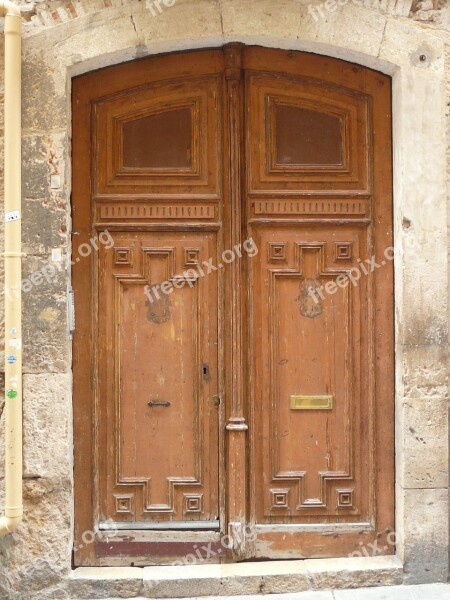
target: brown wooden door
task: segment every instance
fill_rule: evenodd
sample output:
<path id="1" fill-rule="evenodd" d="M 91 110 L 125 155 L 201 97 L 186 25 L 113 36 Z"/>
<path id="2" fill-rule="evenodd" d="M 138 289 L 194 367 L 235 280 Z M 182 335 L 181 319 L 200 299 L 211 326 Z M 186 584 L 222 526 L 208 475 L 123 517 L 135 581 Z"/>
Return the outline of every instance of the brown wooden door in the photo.
<path id="1" fill-rule="evenodd" d="M 250 518 L 256 525 L 257 541 L 253 551 L 257 557 L 304 557 L 339 556 L 361 551 L 360 545 L 376 539 L 382 552 L 394 552 L 385 539 L 393 525 L 393 310 L 392 265 L 384 251 L 392 245 L 390 126 L 390 79 L 359 67 L 315 56 L 249 48 L 245 61 L 246 153 L 247 174 L 244 195 L 248 229 L 260 251 L 250 264 L 250 341 L 249 432 L 251 451 L 250 488 Z"/>
<path id="2" fill-rule="evenodd" d="M 390 81 L 386 76 L 351 64 L 307 54 L 232 45 L 222 49 L 156 57 L 90 74 L 74 80 L 74 251 L 103 232 L 112 242 L 74 264 L 77 324 L 74 346 L 76 532 L 75 564 L 148 564 L 171 561 L 210 541 L 217 551 L 206 560 L 345 556 L 376 540 L 383 554 L 394 551 L 385 539 L 393 524 L 393 310 L 392 255 L 384 251 L 392 245 L 390 125 Z M 83 531 L 101 529 L 92 544 L 83 543 Z M 100 533 L 112 525 L 120 532 L 107 541 Z M 234 541 L 231 551 L 219 542 L 225 532 Z"/>

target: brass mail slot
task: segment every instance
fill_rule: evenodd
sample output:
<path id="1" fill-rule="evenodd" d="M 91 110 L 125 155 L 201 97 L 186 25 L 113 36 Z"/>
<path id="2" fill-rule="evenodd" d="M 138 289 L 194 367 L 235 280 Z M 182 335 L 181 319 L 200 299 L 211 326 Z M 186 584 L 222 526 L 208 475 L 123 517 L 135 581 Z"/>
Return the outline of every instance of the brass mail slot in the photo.
<path id="1" fill-rule="evenodd" d="M 293 410 L 331 410 L 333 406 L 333 396 L 329 395 L 316 395 L 312 396 L 308 395 L 290 395 L 290 408 Z"/>

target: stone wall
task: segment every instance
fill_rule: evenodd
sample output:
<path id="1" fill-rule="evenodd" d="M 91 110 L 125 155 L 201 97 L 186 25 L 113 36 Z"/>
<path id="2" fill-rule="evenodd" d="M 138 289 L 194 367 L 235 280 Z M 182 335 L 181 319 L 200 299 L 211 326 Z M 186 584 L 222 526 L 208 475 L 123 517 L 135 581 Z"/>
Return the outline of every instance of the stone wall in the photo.
<path id="1" fill-rule="evenodd" d="M 402 252 L 396 263 L 396 303 L 397 517 L 398 555 L 404 564 L 404 579 L 409 582 L 445 581 L 448 573 L 448 390 L 447 261 L 448 253 L 446 172 L 450 176 L 450 154 L 445 136 L 450 133 L 450 7 L 443 0 L 349 0 L 329 11 L 320 4 L 323 14 L 316 19 L 305 0 L 180 0 L 153 17 L 143 0 L 17 0 L 24 14 L 23 81 L 23 204 L 24 278 L 51 262 L 57 274 L 24 294 L 24 477 L 25 519 L 19 531 L 0 540 L 0 598 L 78 598 L 71 572 L 71 550 L 73 525 L 71 344 L 67 321 L 67 293 L 70 282 L 70 268 L 65 268 L 65 257 L 70 256 L 70 126 L 70 77 L 103 66 L 165 51 L 222 45 L 235 40 L 269 46 L 305 50 L 335 56 L 376 68 L 394 76 L 394 155 L 395 239 Z M 3 483 L 3 450 L 0 444 L 0 490 Z M 97 589 L 95 597 L 107 597 L 108 586 Z M 3 417 L 0 423 L 0 441 L 3 437 Z M 53 251 L 60 249 L 62 260 Z"/>

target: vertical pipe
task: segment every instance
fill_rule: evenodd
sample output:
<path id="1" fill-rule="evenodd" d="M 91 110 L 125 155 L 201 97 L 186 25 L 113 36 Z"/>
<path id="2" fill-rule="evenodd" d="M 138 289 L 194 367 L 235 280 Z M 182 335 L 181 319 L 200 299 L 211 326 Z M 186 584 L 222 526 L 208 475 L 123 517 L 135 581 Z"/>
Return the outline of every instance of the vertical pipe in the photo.
<path id="1" fill-rule="evenodd" d="M 14 531 L 21 522 L 23 513 L 22 488 L 22 338 L 21 315 L 21 114 L 21 17 L 17 6 L 8 1 L 0 1 L 0 15 L 5 16 L 5 69 L 4 134 L 5 146 L 4 169 L 5 217 L 5 350 L 5 516 L 0 518 L 0 536 Z"/>

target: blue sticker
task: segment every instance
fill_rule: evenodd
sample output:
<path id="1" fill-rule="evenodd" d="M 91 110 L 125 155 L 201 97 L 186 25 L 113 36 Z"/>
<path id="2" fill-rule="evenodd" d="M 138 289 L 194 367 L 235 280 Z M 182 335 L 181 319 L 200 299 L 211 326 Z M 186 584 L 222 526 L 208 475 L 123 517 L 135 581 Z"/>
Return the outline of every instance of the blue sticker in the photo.
<path id="1" fill-rule="evenodd" d="M 15 355 L 8 355 L 7 359 L 8 363 L 13 364 L 16 362 L 17 358 Z"/>
<path id="2" fill-rule="evenodd" d="M 17 329 L 16 328 L 12 328 L 11 330 L 11 334 L 15 334 L 17 333 Z"/>

